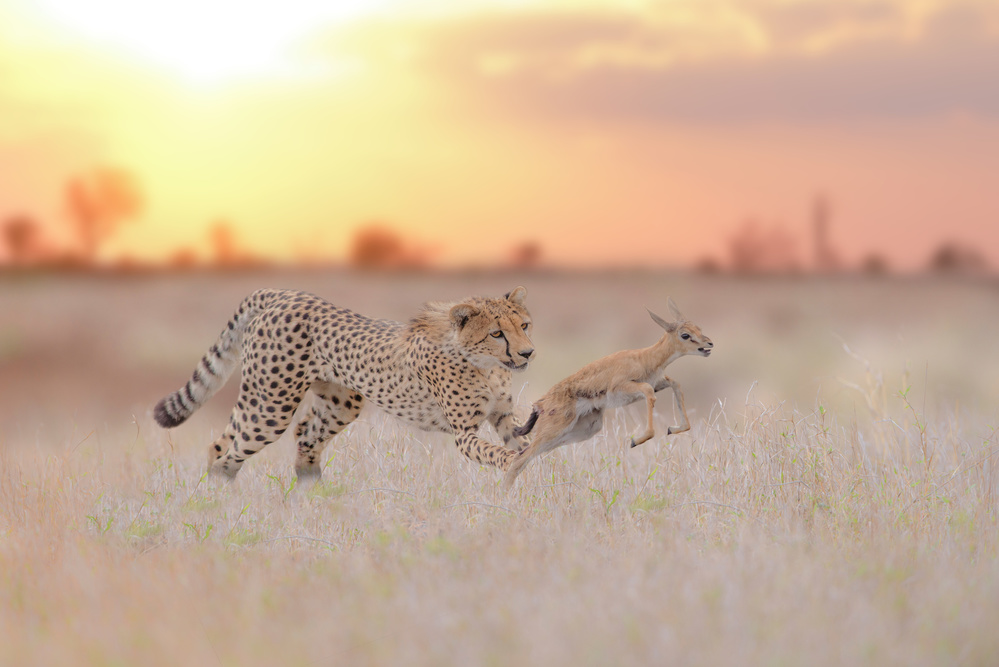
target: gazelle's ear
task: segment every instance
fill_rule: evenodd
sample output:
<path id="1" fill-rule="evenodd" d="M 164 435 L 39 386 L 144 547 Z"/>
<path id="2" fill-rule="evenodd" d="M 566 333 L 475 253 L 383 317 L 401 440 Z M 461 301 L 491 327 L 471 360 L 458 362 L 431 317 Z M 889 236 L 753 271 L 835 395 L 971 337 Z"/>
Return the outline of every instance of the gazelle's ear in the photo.
<path id="1" fill-rule="evenodd" d="M 668 307 L 673 317 L 676 322 L 682 322 L 686 321 L 686 317 L 682 314 L 677 306 L 670 296 L 668 297 L 667 302 Z"/>
<path id="2" fill-rule="evenodd" d="M 674 322 L 668 322 L 647 308 L 647 310 L 654 322 L 655 322 L 665 330 L 671 333 L 676 330 L 678 324 Z"/>
<path id="3" fill-rule="evenodd" d="M 523 306 L 528 291 L 522 286 L 518 286 L 504 296 L 506 299 L 518 305 Z"/>
<path id="4" fill-rule="evenodd" d="M 460 303 L 453 306 L 449 312 L 449 316 L 454 326 L 459 329 L 463 328 L 467 323 L 470 318 L 476 315 L 481 311 L 473 305 L 468 303 Z"/>

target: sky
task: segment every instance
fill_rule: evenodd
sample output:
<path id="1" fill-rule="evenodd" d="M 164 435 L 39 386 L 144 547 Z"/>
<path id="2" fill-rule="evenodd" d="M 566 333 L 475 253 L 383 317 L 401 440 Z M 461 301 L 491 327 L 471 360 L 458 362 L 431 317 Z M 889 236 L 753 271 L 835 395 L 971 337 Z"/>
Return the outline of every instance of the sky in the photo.
<path id="1" fill-rule="evenodd" d="M 140 219 L 123 227 L 102 251 L 105 257 L 163 261 L 184 250 L 207 257 L 210 228 L 227 220 L 245 252 L 287 261 L 343 259 L 355 229 L 374 220 L 395 228 L 445 266 L 500 263 L 517 245 L 535 241 L 552 265 L 692 266 L 708 256 L 725 261 L 730 239 L 746 221 L 788 230 L 805 265 L 811 259 L 811 217 L 816 196 L 830 203 L 829 241 L 847 266 L 875 252 L 900 271 L 920 268 L 944 241 L 975 247 L 999 267 L 999 2 L 991 0 L 469 0 L 446 2 L 419 0 L 196 0 L 6 0 L 0 6 L 0 219 L 23 213 L 38 219 L 53 240 L 67 234 L 62 191 L 69 178 L 105 164 L 129 168 L 143 184 L 148 203 Z"/>

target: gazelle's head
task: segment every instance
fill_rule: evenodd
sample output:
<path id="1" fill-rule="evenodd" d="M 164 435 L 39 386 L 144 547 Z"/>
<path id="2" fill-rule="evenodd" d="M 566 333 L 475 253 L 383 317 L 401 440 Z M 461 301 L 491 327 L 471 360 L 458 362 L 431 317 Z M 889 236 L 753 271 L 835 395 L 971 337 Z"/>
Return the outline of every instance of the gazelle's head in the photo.
<path id="1" fill-rule="evenodd" d="M 696 354 L 707 357 L 713 348 L 713 341 L 703 334 L 698 326 L 688 320 L 680 311 L 672 299 L 668 298 L 667 304 L 674 321 L 668 321 L 649 310 L 649 314 L 655 322 L 661 326 L 674 341 L 675 349 L 682 355 Z"/>

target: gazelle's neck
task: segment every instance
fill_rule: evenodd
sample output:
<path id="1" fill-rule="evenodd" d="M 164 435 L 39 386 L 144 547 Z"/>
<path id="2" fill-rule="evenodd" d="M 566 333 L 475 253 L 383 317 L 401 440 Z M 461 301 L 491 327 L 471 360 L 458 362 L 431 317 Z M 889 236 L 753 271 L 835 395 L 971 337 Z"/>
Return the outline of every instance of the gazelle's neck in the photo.
<path id="1" fill-rule="evenodd" d="M 657 368 L 662 368 L 673 362 L 682 355 L 674 338 L 670 333 L 666 333 L 653 345 L 645 350 L 650 366 Z"/>

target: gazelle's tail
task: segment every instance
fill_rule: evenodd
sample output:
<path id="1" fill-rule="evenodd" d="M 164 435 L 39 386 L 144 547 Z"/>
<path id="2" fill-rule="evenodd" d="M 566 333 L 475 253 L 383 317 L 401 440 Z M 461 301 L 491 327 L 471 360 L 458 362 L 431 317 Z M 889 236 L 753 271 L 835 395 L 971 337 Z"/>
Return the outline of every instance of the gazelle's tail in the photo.
<path id="1" fill-rule="evenodd" d="M 536 405 L 533 409 L 531 414 L 526 422 L 521 426 L 513 429 L 513 435 L 519 437 L 526 435 L 532 431 L 539 417 L 539 411 Z"/>
<path id="2" fill-rule="evenodd" d="M 154 408 L 154 417 L 157 423 L 165 428 L 172 428 L 184 422 L 222 387 L 237 366 L 242 338 L 247 326 L 260 312 L 268 307 L 277 290 L 264 289 L 254 292 L 244 300 L 216 341 L 198 363 L 191 378 L 182 388 L 159 401 Z"/>

